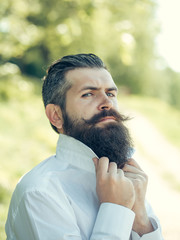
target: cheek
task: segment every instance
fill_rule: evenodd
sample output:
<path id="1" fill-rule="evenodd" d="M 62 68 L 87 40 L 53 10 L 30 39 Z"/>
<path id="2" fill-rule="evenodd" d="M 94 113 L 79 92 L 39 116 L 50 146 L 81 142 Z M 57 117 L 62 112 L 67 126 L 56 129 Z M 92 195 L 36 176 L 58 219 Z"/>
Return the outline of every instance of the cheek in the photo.
<path id="1" fill-rule="evenodd" d="M 91 115 L 96 112 L 97 106 L 98 105 L 97 101 L 94 101 L 94 99 L 90 99 L 84 100 L 85 99 L 78 101 L 76 105 L 77 110 L 80 114 L 81 112 L 81 115 L 85 116 L 85 115 L 89 116 L 87 115 Z"/>
<path id="2" fill-rule="evenodd" d="M 91 106 L 87 107 L 82 107 L 84 108 L 80 107 L 79 112 L 79 117 L 85 119 L 90 119 L 95 113 L 95 112 L 92 108 Z"/>
<path id="3" fill-rule="evenodd" d="M 87 118 L 91 117 L 92 111 L 92 107 L 90 104 L 89 106 L 80 102 L 72 101 L 72 102 L 67 104 L 66 107 L 66 111 L 69 117 L 71 117 L 71 119 L 74 119 L 79 120 L 84 118 L 85 119 L 89 119 Z"/>

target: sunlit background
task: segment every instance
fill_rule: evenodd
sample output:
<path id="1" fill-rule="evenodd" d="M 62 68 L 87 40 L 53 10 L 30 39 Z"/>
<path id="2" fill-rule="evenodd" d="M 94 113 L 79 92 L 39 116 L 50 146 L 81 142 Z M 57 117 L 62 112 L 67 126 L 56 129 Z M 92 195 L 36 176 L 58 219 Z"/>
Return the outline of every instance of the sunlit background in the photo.
<path id="1" fill-rule="evenodd" d="M 4 227 L 7 215 L 8 208 L 12 192 L 20 177 L 41 161 L 54 153 L 58 136 L 52 131 L 44 113 L 44 109 L 41 99 L 41 91 L 42 79 L 49 64 L 64 55 L 85 52 L 93 52 L 102 58 L 107 65 L 119 89 L 119 104 L 120 110 L 134 118 L 128 124 L 134 139 L 136 150 L 135 157 L 149 176 L 149 185 L 147 197 L 160 220 L 165 240 L 178 240 L 180 235 L 180 211 L 179 207 L 180 197 L 180 102 L 180 26 L 180 4 L 179 0 L 60 0 L 18 0 L 14 1 L 8 0 L 0 0 L 0 128 L 0 143 L 1 147 L 0 170 L 0 239 L 5 239 Z"/>
<path id="2" fill-rule="evenodd" d="M 179 12 L 180 8 L 180 1 L 176 0 L 158 0 L 157 17 L 160 22 L 161 26 L 161 28 L 160 32 L 157 37 L 157 45 L 159 53 L 166 61 L 169 66 L 175 71 L 180 72 L 180 30 L 179 26 L 180 20 L 180 16 Z"/>

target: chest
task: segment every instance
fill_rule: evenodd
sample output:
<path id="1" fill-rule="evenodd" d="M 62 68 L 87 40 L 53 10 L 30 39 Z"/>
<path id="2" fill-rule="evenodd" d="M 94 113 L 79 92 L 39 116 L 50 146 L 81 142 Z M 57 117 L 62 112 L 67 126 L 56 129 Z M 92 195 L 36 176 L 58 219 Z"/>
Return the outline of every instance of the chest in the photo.
<path id="1" fill-rule="evenodd" d="M 75 170 L 72 169 L 67 172 L 69 173 L 65 175 L 70 177 L 63 177 L 61 182 L 64 190 L 68 198 L 73 209 L 74 213 L 76 217 L 78 226 L 84 239 L 89 239 L 95 222 L 99 207 L 99 202 L 96 193 L 96 180 L 95 175 L 87 172 L 84 172 L 80 173 Z"/>

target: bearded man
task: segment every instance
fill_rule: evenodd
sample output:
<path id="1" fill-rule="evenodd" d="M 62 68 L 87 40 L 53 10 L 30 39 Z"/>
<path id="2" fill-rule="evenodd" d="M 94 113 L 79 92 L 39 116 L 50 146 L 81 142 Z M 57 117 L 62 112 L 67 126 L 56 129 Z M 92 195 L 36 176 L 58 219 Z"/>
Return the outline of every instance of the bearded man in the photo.
<path id="1" fill-rule="evenodd" d="M 10 206 L 6 227 L 7 239 L 12 240 L 76 240 L 99 240 L 103 239 L 114 240 L 158 240 L 162 239 L 160 225 L 150 206 L 145 200 L 147 184 L 147 176 L 132 157 L 133 145 L 129 132 L 124 123 L 128 118 L 119 113 L 117 99 L 117 88 L 110 74 L 101 59 L 93 54 L 78 54 L 63 57 L 51 65 L 44 80 L 42 92 L 46 114 L 54 130 L 59 134 L 56 155 L 49 158 L 39 164 L 22 178 L 14 191 Z"/>

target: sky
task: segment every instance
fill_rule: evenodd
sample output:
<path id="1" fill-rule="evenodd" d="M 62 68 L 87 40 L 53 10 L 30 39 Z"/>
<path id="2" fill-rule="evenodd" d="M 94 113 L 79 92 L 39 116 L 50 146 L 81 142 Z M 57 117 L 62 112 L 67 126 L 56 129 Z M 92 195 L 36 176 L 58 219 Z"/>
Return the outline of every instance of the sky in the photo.
<path id="1" fill-rule="evenodd" d="M 156 0 L 158 4 L 157 15 L 158 21 L 160 21 L 161 27 L 161 31 L 157 38 L 157 48 L 159 53 L 165 60 L 170 67 L 175 71 L 180 72 L 180 0 Z"/>

